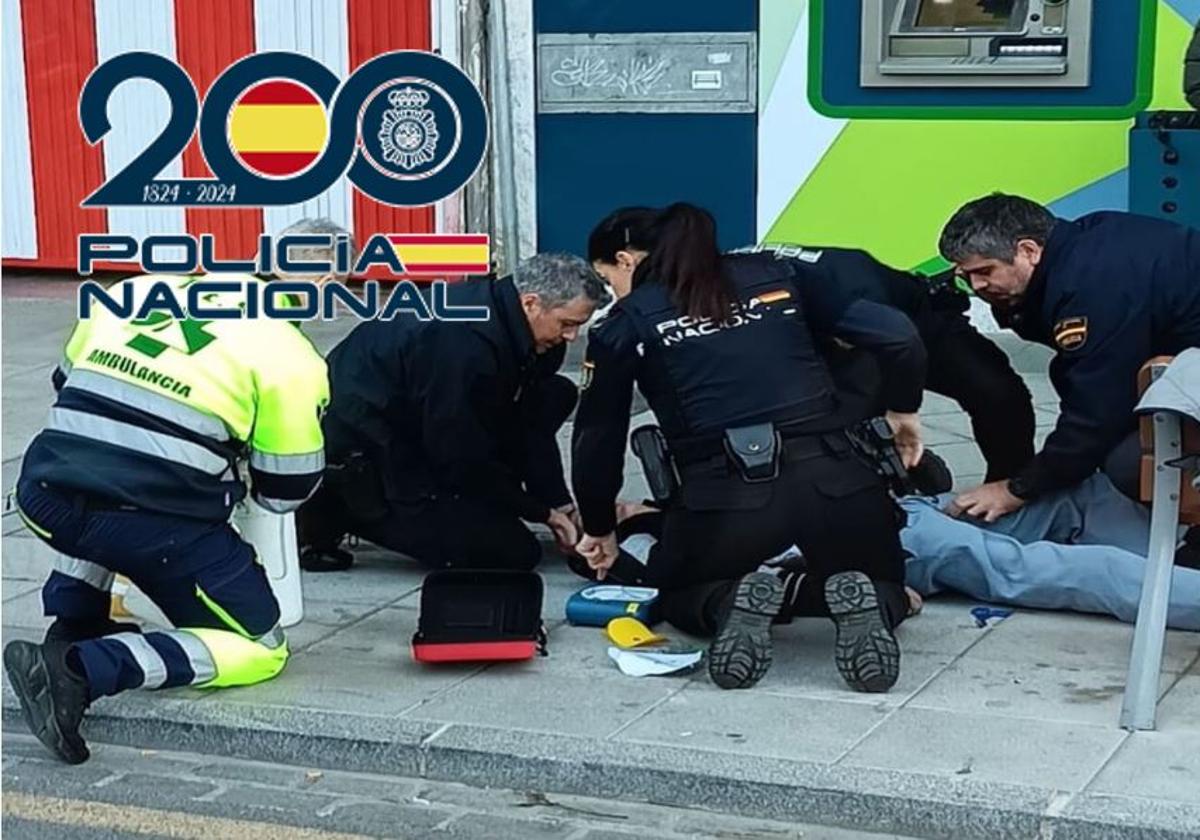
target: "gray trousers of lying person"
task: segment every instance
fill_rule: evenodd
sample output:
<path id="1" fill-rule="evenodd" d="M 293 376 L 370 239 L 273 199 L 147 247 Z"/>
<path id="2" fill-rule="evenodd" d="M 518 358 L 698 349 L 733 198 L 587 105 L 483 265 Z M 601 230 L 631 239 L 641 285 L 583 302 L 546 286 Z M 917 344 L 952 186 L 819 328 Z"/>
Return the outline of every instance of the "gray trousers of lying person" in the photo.
<path id="1" fill-rule="evenodd" d="M 1108 614 L 1130 624 L 1136 620 L 1145 570 L 1149 538 L 1148 510 L 1120 493 L 1103 474 L 1096 474 L 1073 488 L 1044 496 L 991 524 L 967 518 L 956 519 L 943 512 L 953 494 L 936 497 L 909 496 L 901 501 L 909 520 L 901 532 L 902 547 L 912 555 L 906 562 L 905 583 L 924 596 L 950 590 L 984 602 L 1022 607 Z M 1173 571 L 1167 623 L 1173 629 L 1200 631 L 1200 570 L 1177 565 Z"/>

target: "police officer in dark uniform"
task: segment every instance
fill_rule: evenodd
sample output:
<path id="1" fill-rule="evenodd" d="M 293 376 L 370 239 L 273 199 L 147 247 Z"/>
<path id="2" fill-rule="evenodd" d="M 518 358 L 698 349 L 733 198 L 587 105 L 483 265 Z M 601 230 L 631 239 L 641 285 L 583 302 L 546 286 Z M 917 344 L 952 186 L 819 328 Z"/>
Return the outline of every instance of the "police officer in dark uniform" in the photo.
<path id="1" fill-rule="evenodd" d="M 619 300 L 590 334 L 573 444 L 573 483 L 586 534 L 576 548 L 598 577 L 660 588 L 663 617 L 687 632 L 715 636 L 708 666 L 714 682 L 725 688 L 750 687 L 764 675 L 771 661 L 769 630 L 772 621 L 789 615 L 830 615 L 837 626 L 836 664 L 850 686 L 861 691 L 887 691 L 899 675 L 899 649 L 892 631 L 907 613 L 897 510 L 873 467 L 857 457 L 839 420 L 835 387 L 816 345 L 816 336 L 836 335 L 877 352 L 883 369 L 888 415 L 906 463 L 915 464 L 921 456 L 918 410 L 924 377 L 925 351 L 910 321 L 896 310 L 866 301 L 850 302 L 817 264 L 765 254 L 719 255 L 712 216 L 693 205 L 677 204 L 651 216 L 614 213 L 593 232 L 588 249 L 593 266 L 612 283 Z M 619 492 L 635 381 L 657 417 L 680 477 L 677 501 L 667 508 L 661 536 L 642 564 L 616 544 L 614 503 Z M 785 605 L 783 581 L 757 567 L 795 544 L 804 553 L 809 571 Z"/>
<path id="2" fill-rule="evenodd" d="M 1098 212 L 1070 221 L 1058 219 L 1044 207 L 1023 197 L 995 194 L 966 204 L 950 219 L 941 236 L 940 251 L 992 306 L 999 322 L 1025 338 L 1056 350 L 1049 374 L 1061 400 L 1061 416 L 1041 451 L 1008 482 L 992 482 L 958 496 L 950 511 L 994 520 L 1051 491 L 1075 485 L 1101 467 L 1126 495 L 1138 498 L 1139 454 L 1134 409 L 1137 400 L 1136 375 L 1141 366 L 1156 354 L 1172 355 L 1200 344 L 1200 231 L 1161 220 L 1117 212 Z"/>
<path id="3" fill-rule="evenodd" d="M 577 540 L 577 521 L 555 435 L 576 405 L 576 384 L 557 373 L 567 345 L 608 296 L 595 272 L 577 255 L 538 254 L 522 262 L 510 277 L 474 279 L 446 287 L 449 306 L 484 313 L 487 319 L 464 322 L 406 319 L 364 321 L 328 354 L 331 402 L 324 420 L 327 468 L 325 486 L 298 513 L 302 567 L 312 572 L 348 567 L 353 557 L 337 547 L 346 533 L 410 556 L 430 568 L 449 567 L 531 569 L 540 561 L 541 546 L 524 522 L 548 524 L 562 549 L 570 550 Z"/>
<path id="4" fill-rule="evenodd" d="M 973 327 L 966 315 L 969 297 L 956 287 L 952 270 L 929 279 L 890 267 L 863 250 L 771 244 L 737 250 L 733 253 L 770 251 L 781 258 L 817 262 L 848 298 L 869 300 L 899 309 L 912 320 L 925 346 L 928 358 L 926 389 L 955 400 L 969 416 L 974 436 L 987 465 L 986 482 L 1013 477 L 1034 455 L 1035 415 L 1029 390 L 1000 348 Z M 879 370 L 868 354 L 827 346 L 824 352 L 844 398 L 858 397 L 857 413 L 864 418 L 882 413 Z"/>

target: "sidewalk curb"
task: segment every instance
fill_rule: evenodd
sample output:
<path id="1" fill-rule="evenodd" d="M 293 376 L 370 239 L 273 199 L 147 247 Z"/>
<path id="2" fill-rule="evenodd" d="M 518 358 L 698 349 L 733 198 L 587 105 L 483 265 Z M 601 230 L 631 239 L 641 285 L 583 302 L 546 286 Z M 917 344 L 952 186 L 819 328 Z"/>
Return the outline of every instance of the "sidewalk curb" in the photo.
<path id="1" fill-rule="evenodd" d="M 1184 840 L 1200 835 L 1200 805 L 1062 792 L 1025 786 L 746 756 L 401 718 L 157 697 L 152 701 L 126 696 L 103 701 L 87 718 L 84 735 L 91 741 L 147 749 L 178 750 L 327 769 L 399 775 L 484 786 L 578 794 L 873 831 L 942 838 L 1053 838 L 1057 840 Z M 9 691 L 4 694 L 3 725 L 24 732 L 24 721 Z"/>

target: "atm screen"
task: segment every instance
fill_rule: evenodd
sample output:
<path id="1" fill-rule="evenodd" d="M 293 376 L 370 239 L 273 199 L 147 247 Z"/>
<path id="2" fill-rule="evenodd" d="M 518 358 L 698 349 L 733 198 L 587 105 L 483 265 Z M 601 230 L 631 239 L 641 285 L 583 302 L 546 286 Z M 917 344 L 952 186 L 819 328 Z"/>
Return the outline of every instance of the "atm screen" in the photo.
<path id="1" fill-rule="evenodd" d="M 1014 10 L 1018 4 L 1018 0 L 921 0 L 915 23 L 917 29 L 965 28 L 970 29 L 1003 30 L 1009 29 Z"/>

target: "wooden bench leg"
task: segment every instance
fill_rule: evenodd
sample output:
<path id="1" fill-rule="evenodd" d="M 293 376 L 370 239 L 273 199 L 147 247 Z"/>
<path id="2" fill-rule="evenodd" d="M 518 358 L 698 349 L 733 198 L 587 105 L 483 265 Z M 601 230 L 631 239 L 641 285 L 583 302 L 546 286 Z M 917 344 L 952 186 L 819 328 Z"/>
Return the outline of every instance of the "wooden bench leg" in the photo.
<path id="1" fill-rule="evenodd" d="M 1178 415 L 1160 411 L 1154 415 L 1154 461 L 1155 467 L 1148 557 L 1134 633 L 1126 686 L 1120 720 L 1121 727 L 1132 730 L 1154 730 L 1166 629 L 1166 623 L 1179 521 L 1181 474 L 1179 468 L 1168 466 L 1166 462 L 1179 457 L 1181 442 L 1181 424 Z"/>

